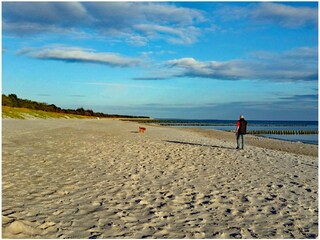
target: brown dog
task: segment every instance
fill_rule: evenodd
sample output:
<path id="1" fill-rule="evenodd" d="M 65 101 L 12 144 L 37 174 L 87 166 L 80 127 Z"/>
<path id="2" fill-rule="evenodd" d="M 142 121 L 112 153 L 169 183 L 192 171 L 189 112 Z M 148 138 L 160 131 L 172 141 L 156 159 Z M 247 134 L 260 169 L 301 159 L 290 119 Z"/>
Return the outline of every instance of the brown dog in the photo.
<path id="1" fill-rule="evenodd" d="M 144 133 L 146 130 L 147 129 L 143 127 L 139 127 L 139 133 Z"/>

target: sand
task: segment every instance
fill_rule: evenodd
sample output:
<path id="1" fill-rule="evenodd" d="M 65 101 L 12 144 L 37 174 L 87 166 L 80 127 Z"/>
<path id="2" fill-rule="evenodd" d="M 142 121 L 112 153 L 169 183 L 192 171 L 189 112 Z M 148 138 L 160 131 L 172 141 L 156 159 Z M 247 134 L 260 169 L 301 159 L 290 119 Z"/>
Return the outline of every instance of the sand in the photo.
<path id="1" fill-rule="evenodd" d="M 234 136 L 217 131 L 205 131 L 178 129 L 144 125 L 147 129 L 146 133 L 138 133 L 138 124 L 113 120 L 23 120 L 3 119 L 2 158 L 2 238 L 316 238 L 318 234 L 318 168 L 317 147 L 301 143 L 293 144 L 281 141 L 270 142 L 259 138 L 247 136 L 248 146 L 243 150 L 236 150 Z M 280 152 L 276 147 L 286 150 Z"/>

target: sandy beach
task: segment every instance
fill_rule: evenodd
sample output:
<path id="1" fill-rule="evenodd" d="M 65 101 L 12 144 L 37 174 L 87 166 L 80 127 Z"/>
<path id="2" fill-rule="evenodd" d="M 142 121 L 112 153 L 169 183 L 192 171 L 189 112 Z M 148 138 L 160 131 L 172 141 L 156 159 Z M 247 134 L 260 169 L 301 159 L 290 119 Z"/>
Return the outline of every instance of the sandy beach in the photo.
<path id="1" fill-rule="evenodd" d="M 144 125 L 116 120 L 60 120 L 56 119 L 44 120 L 35 119 L 25 120 L 2 119 L 2 238 L 9 238 L 265 238 L 318 238 L 318 146 L 299 143 L 293 143 L 250 136 L 246 136 L 247 145 L 245 150 L 236 150 L 234 134 L 225 132 L 185 129 Z M 139 125 L 148 128 L 145 133 L 138 133 Z"/>

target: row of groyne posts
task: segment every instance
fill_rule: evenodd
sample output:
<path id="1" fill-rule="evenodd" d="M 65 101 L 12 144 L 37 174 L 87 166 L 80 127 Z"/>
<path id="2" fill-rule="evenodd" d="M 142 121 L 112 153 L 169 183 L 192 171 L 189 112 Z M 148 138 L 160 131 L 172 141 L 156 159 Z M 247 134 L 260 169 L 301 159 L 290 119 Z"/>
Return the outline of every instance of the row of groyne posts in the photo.
<path id="1" fill-rule="evenodd" d="M 318 134 L 318 130 L 312 129 L 308 129 L 304 130 L 248 130 L 247 132 L 248 134 L 257 135 L 266 134 L 285 135 L 301 135 L 314 134 Z M 205 123 L 194 123 L 187 122 L 189 123 L 184 122 L 180 122 L 162 121 L 160 122 L 156 120 L 152 120 L 142 121 L 140 120 L 136 122 L 145 123 L 155 123 L 159 125 L 166 126 L 218 126 L 216 125 L 223 126 L 231 126 L 228 124 L 219 124 L 215 123 L 211 124 Z M 235 130 L 229 130 L 229 132 L 235 132 Z M 285 125 L 288 126 L 290 125 Z M 296 125 L 291 125 L 294 126 Z"/>
<path id="2" fill-rule="evenodd" d="M 248 130 L 247 132 L 248 134 L 257 135 L 266 134 L 283 135 L 301 135 L 314 134 L 318 134 L 318 130 Z M 235 132 L 235 130 L 231 130 L 230 132 Z"/>
<path id="3" fill-rule="evenodd" d="M 277 129 L 279 130 L 248 130 L 247 132 L 248 134 L 257 135 L 265 134 L 284 135 L 301 135 L 314 134 L 318 134 L 318 130 L 311 129 L 301 130 L 281 130 Z M 160 125 L 169 126 L 208 126 L 212 125 L 214 126 L 218 124 L 214 124 L 196 123 L 191 123 L 193 124 L 187 123 L 160 123 Z M 235 132 L 235 130 L 229 130 L 229 132 Z M 221 124 L 222 126 L 225 124 Z"/>

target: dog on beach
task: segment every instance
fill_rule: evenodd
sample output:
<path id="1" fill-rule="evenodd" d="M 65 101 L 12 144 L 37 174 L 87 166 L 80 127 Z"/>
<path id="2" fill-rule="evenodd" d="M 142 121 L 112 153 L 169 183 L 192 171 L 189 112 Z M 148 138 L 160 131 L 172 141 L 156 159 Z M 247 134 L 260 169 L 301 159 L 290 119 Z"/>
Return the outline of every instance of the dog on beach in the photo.
<path id="1" fill-rule="evenodd" d="M 146 129 L 145 127 L 139 127 L 139 133 L 143 133 L 147 130 Z"/>

